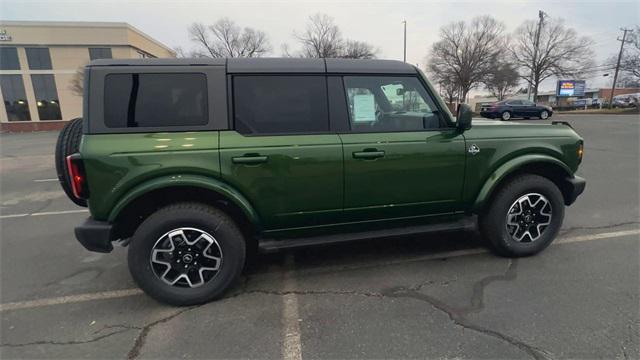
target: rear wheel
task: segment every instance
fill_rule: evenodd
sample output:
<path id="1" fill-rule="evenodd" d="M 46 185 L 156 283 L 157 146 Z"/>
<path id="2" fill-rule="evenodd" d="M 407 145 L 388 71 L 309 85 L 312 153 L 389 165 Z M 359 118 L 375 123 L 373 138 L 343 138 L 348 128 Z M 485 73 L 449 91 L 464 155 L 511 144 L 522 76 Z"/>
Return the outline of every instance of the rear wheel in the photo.
<path id="1" fill-rule="evenodd" d="M 483 236 L 489 241 L 496 252 L 501 255 L 511 257 L 517 257 L 533 255 L 545 249 L 555 238 L 562 224 L 564 213 L 564 204 L 562 194 L 554 183 L 541 176 L 528 174 L 517 177 L 500 189 L 485 213 L 480 216 L 480 226 Z"/>
<path id="2" fill-rule="evenodd" d="M 501 113 L 501 118 L 503 121 L 507 121 L 510 120 L 512 115 L 511 114 L 509 111 L 505 111 Z"/>
<path id="3" fill-rule="evenodd" d="M 65 193 L 71 201 L 80 206 L 87 206 L 86 200 L 76 198 L 73 194 L 71 186 L 71 181 L 66 162 L 66 157 L 79 151 L 80 144 L 82 136 L 82 118 L 76 118 L 71 120 L 63 127 L 58 136 L 55 151 L 55 165 L 58 179 Z"/>
<path id="4" fill-rule="evenodd" d="M 245 259 L 245 241 L 239 229 L 229 216 L 218 209 L 198 203 L 181 203 L 162 208 L 147 218 L 135 232 L 132 238 L 128 254 L 129 269 L 134 280 L 148 295 L 159 301 L 173 305 L 184 306 L 204 303 L 221 297 L 239 276 L 243 268 Z"/>

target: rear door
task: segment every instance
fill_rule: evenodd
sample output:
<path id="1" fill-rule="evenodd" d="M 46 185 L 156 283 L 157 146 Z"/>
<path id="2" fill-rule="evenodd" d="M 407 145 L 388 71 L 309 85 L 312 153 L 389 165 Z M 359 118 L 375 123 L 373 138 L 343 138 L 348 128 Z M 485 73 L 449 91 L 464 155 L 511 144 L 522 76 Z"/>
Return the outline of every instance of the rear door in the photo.
<path id="1" fill-rule="evenodd" d="M 438 113 L 436 105 L 418 76 L 373 76 L 344 76 L 349 118 L 349 130 L 340 134 L 344 148 L 345 194 L 344 215 L 346 221 L 410 217 L 450 213 L 459 209 L 465 165 L 465 142 L 463 136 L 453 128 L 448 126 Z"/>
<path id="2" fill-rule="evenodd" d="M 535 117 L 539 115 L 539 112 L 536 106 L 533 102 L 526 100 L 522 100 L 522 105 L 523 103 L 522 110 L 523 116 L 530 117 Z"/>
<path id="3" fill-rule="evenodd" d="M 520 100 L 511 100 L 506 103 L 510 107 L 512 114 L 513 117 L 521 117 L 525 116 L 524 107 L 523 109 L 522 101 Z"/>
<path id="4" fill-rule="evenodd" d="M 336 222 L 342 209 L 343 187 L 342 146 L 338 135 L 329 133 L 329 124 L 326 75 L 248 75 L 233 75 L 230 82 L 233 96 L 232 107 L 233 130 L 220 132 L 221 177 L 246 196 L 259 214 L 266 230 L 324 224 Z"/>

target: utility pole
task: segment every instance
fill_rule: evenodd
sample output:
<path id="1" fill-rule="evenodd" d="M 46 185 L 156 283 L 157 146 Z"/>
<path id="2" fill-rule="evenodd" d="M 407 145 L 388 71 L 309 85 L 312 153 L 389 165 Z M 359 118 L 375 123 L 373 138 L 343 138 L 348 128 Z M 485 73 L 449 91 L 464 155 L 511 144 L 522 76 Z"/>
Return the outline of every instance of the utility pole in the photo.
<path id="1" fill-rule="evenodd" d="M 407 23 L 406 20 L 403 20 L 402 22 L 404 25 L 404 50 L 403 61 L 406 62 L 406 27 Z"/>
<path id="2" fill-rule="evenodd" d="M 537 68 L 537 56 L 541 31 L 546 13 L 539 9 L 539 20 L 536 32 L 534 44 L 533 61 L 531 72 L 530 82 L 528 88 L 527 95 L 527 99 L 531 101 L 531 96 L 532 84 L 534 80 L 534 72 Z M 534 101 L 535 103 L 535 98 Z"/>
<path id="3" fill-rule="evenodd" d="M 617 38 L 619 39 L 616 40 L 621 41 L 621 44 L 616 67 L 614 75 L 613 82 L 609 99 L 609 108 L 611 109 L 613 105 L 613 100 L 619 69 L 621 60 L 623 53 L 624 45 L 626 41 L 626 36 L 628 32 L 632 32 L 634 30 L 625 28 L 620 28 L 623 32 L 623 38 L 621 39 Z"/>

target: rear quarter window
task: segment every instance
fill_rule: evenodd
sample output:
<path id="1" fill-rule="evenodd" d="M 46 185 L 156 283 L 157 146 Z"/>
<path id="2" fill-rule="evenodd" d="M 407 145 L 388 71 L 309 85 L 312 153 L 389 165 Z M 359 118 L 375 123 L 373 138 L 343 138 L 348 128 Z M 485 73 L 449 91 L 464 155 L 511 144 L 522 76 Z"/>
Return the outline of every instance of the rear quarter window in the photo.
<path id="1" fill-rule="evenodd" d="M 206 125 L 208 121 L 208 110 L 207 80 L 205 74 L 199 73 L 118 73 L 105 76 L 104 97 L 104 125 L 109 128 L 150 128 Z"/>

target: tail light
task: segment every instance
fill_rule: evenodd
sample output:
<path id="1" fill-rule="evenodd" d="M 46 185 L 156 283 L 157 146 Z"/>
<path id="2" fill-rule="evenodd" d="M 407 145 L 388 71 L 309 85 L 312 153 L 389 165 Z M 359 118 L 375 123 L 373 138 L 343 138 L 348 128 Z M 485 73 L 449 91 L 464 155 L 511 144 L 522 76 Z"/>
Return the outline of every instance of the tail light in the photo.
<path id="1" fill-rule="evenodd" d="M 72 190 L 74 196 L 79 199 L 87 199 L 89 194 L 88 193 L 88 188 L 84 166 L 83 162 L 80 156 L 80 154 L 76 153 L 66 157 L 66 162 L 69 175 L 70 183 Z"/>

